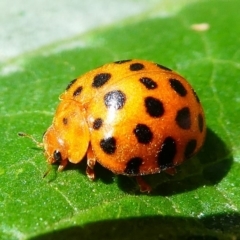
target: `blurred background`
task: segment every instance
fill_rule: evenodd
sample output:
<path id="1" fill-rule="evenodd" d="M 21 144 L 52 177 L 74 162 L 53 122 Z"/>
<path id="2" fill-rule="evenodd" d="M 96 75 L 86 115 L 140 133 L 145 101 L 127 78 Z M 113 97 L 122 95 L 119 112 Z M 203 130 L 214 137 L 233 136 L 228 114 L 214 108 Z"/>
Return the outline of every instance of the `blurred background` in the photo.
<path id="1" fill-rule="evenodd" d="M 16 56 L 25 52 L 30 51 L 51 43 L 57 40 L 63 40 L 90 30 L 100 26 L 104 26 L 128 17 L 133 16 L 149 9 L 153 8 L 154 5 L 162 2 L 161 0 L 123 0 L 119 1 L 105 0 L 90 0 L 86 1 L 70 0 L 57 0 L 59 1 L 37 0 L 34 1 L 30 0 L 0 0 L 0 22 L 1 26 L 0 31 L 0 62 Z"/>

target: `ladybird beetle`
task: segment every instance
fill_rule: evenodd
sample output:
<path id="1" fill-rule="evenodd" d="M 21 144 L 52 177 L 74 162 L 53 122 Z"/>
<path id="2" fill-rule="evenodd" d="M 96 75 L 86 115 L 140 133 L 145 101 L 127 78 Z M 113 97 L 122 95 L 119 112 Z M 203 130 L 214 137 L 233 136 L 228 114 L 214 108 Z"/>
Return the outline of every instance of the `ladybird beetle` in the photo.
<path id="1" fill-rule="evenodd" d="M 68 162 L 79 163 L 86 155 L 87 161 L 86 174 L 92 181 L 95 177 L 94 172 L 94 166 L 97 161 L 104 167 L 116 174 L 121 174 L 129 176 L 136 176 L 141 191 L 149 192 L 151 188 L 141 179 L 141 175 L 158 173 L 164 170 L 170 173 L 174 173 L 174 166 L 178 165 L 198 152 L 203 144 L 206 132 L 206 127 L 203 109 L 196 93 L 187 81 L 177 73 L 168 68 L 158 64 L 143 60 L 124 60 L 111 63 L 91 71 L 78 78 L 71 81 L 64 92 L 60 97 L 61 101 L 56 111 L 52 125 L 48 128 L 43 137 L 43 145 L 47 160 L 50 164 L 58 162 L 60 171 L 64 169 Z"/>

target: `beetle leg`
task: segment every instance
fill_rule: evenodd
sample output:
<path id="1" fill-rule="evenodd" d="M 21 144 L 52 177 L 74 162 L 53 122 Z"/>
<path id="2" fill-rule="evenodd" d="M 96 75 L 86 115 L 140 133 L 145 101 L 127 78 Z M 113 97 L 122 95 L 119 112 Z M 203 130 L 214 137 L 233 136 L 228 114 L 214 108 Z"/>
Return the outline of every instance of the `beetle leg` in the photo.
<path id="1" fill-rule="evenodd" d="M 92 149 L 91 144 L 90 144 L 87 151 L 87 164 L 86 173 L 88 177 L 90 180 L 94 180 L 95 178 L 94 168 L 96 161 L 96 157 Z"/>
<path id="2" fill-rule="evenodd" d="M 58 167 L 58 171 L 62 171 L 67 165 L 68 164 L 68 160 L 66 158 L 64 161 L 63 159 Z"/>
<path id="3" fill-rule="evenodd" d="M 136 180 L 139 186 L 141 192 L 143 192 L 150 193 L 152 189 L 151 188 L 143 179 L 141 176 L 136 176 Z"/>
<path id="4" fill-rule="evenodd" d="M 177 172 L 177 171 L 175 167 L 172 167 L 167 169 L 166 168 L 165 172 L 170 175 L 172 176 L 176 174 Z"/>

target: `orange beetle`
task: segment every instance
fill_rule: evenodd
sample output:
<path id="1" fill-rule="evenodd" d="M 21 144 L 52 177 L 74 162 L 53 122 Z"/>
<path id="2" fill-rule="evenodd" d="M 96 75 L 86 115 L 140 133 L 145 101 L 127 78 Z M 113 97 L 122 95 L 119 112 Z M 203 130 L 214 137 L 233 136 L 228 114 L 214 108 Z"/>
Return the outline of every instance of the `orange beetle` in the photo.
<path id="1" fill-rule="evenodd" d="M 180 164 L 186 159 L 196 154 L 203 144 L 206 132 L 206 125 L 202 106 L 195 92 L 187 81 L 177 73 L 161 65 L 143 60 L 125 60 L 107 64 L 89 72 L 70 82 L 65 91 L 60 97 L 61 101 L 58 107 L 51 125 L 43 136 L 43 144 L 47 161 L 51 164 L 55 162 L 59 163 L 59 170 L 63 170 L 68 162 L 79 163 L 86 155 L 87 159 L 87 175 L 90 179 L 94 179 L 94 166 L 96 161 L 114 173 L 137 177 L 141 191 L 150 192 L 151 188 L 141 179 L 141 175 L 158 173 L 164 170 L 172 173 L 175 166 Z"/>

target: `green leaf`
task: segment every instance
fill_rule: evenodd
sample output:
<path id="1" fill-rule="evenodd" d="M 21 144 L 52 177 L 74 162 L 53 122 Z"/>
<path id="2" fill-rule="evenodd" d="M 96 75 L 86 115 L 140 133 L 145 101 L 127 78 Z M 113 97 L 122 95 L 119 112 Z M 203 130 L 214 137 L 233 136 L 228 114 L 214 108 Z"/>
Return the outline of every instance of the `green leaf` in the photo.
<path id="1" fill-rule="evenodd" d="M 166 4 L 164 16 L 160 4 L 136 17 L 116 23 L 106 28 L 101 28 L 62 42 L 58 42 L 34 52 L 20 56 L 13 60 L 2 63 L 0 79 L 1 139 L 0 157 L 1 161 L 0 172 L 0 239 L 157 239 L 237 239 L 240 235 L 240 183 L 239 179 L 240 165 L 240 143 L 239 139 L 240 125 L 240 82 L 239 78 L 240 62 L 240 28 L 239 1 L 212 1 L 196 1 L 189 4 L 184 4 L 175 13 L 171 4 Z M 76 165 L 69 165 L 65 171 L 58 173 L 54 167 L 45 179 L 42 178 L 48 167 L 42 151 L 33 142 L 18 137 L 17 133 L 22 131 L 33 135 L 40 142 L 43 133 L 51 123 L 58 100 L 58 96 L 63 92 L 69 81 L 86 72 L 107 62 L 133 58 L 139 58 L 154 61 L 174 69 L 186 77 L 196 90 L 205 110 L 208 128 L 205 144 L 199 154 L 178 167 L 178 174 L 172 177 L 164 173 L 148 176 L 144 178 L 154 187 L 151 195 L 140 194 L 134 179 L 115 175 L 97 164 L 96 171 L 97 178 L 95 182 L 90 182 L 85 175 L 86 162 Z M 198 27 L 201 22 L 210 28 L 200 31 Z"/>

